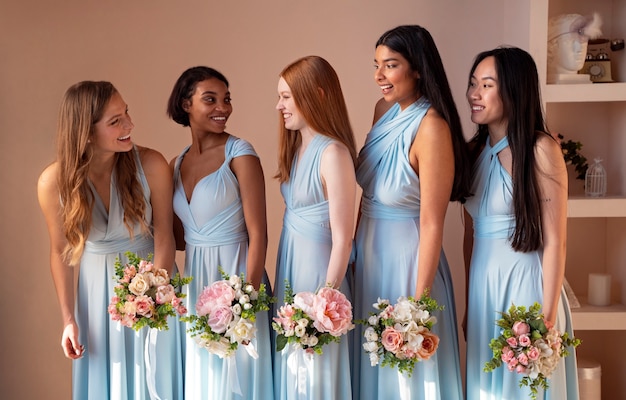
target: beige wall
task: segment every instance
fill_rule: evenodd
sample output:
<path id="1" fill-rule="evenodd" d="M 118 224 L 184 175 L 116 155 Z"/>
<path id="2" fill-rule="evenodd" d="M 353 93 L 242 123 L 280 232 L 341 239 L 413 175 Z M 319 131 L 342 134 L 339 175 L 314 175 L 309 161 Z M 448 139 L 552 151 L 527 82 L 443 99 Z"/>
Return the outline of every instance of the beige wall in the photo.
<path id="1" fill-rule="evenodd" d="M 525 46 L 527 14 L 522 13 L 526 2 L 491 0 L 381 0 L 251 1 L 163 0 L 104 1 L 68 0 L 54 2 L 26 0 L 0 1 L 0 183 L 3 188 L 1 215 L 1 266 L 0 295 L 2 300 L 0 342 L 3 348 L 1 383 L 3 399 L 70 399 L 71 363 L 63 357 L 59 344 L 61 331 L 60 316 L 48 265 L 48 236 L 36 199 L 36 180 L 43 167 L 53 160 L 56 116 L 60 98 L 67 87 L 80 80 L 110 80 L 118 87 L 128 104 L 135 123 L 134 142 L 160 150 L 170 160 L 189 142 L 189 132 L 165 118 L 165 103 L 176 77 L 189 66 L 204 64 L 220 69 L 229 79 L 235 107 L 227 131 L 251 141 L 259 153 L 266 174 L 270 241 L 267 268 L 272 273 L 282 215 L 282 200 L 275 180 L 277 117 L 275 110 L 277 75 L 284 65 L 301 56 L 315 54 L 328 58 L 340 76 L 360 148 L 370 125 L 373 107 L 379 93 L 372 79 L 374 42 L 382 32 L 399 24 L 417 23 L 430 30 L 440 49 L 468 136 L 472 131 L 463 95 L 467 73 L 473 56 L 479 51 L 505 43 Z M 460 252 L 461 242 L 460 207 L 452 206 L 448 215 L 444 246 L 454 272 L 459 319 L 463 315 L 464 278 Z"/>

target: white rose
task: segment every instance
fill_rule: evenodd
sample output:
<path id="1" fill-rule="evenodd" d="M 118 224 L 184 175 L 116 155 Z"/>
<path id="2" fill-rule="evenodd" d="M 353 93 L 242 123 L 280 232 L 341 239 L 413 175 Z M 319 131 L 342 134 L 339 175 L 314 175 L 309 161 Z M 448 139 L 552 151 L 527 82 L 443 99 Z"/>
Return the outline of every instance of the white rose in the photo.
<path id="1" fill-rule="evenodd" d="M 368 327 L 364 332 L 364 336 L 366 340 L 370 342 L 377 341 L 378 339 L 378 335 L 375 330 L 371 327 Z"/>
<path id="2" fill-rule="evenodd" d="M 250 310 L 252 308 L 252 304 L 251 303 L 247 303 L 243 305 L 244 310 Z"/>
<path id="3" fill-rule="evenodd" d="M 237 275 L 231 275 L 229 279 L 229 283 L 236 291 L 241 289 L 242 285 L 242 283 L 241 278 Z"/>
<path id="4" fill-rule="evenodd" d="M 242 309 L 240 304 L 236 304 L 232 306 L 232 311 L 234 315 L 241 315 Z"/>
<path id="5" fill-rule="evenodd" d="M 297 321 L 297 325 L 302 327 L 305 328 L 308 326 L 309 320 L 305 318 L 302 318 Z"/>
<path id="6" fill-rule="evenodd" d="M 367 342 L 363 343 L 363 347 L 365 351 L 370 352 L 375 352 L 377 351 L 379 347 L 377 342 L 373 341 L 371 342 Z"/>
<path id="7" fill-rule="evenodd" d="M 310 346 L 315 346 L 317 345 L 319 340 L 318 339 L 316 336 L 310 336 L 308 341 Z"/>
<path id="8" fill-rule="evenodd" d="M 145 278 L 143 274 L 136 274 L 131 281 L 128 287 L 130 292 L 137 296 L 144 295 L 146 291 L 150 288 L 149 282 Z"/>
<path id="9" fill-rule="evenodd" d="M 240 318 L 235 324 L 231 324 L 226 334 L 231 337 L 231 342 L 245 343 L 251 341 L 254 337 L 256 332 L 256 328 L 254 324 L 250 321 L 244 318 Z"/>
<path id="10" fill-rule="evenodd" d="M 374 326 L 378 324 L 379 320 L 378 316 L 374 315 L 373 315 L 368 318 L 368 324 Z"/>
<path id="11" fill-rule="evenodd" d="M 250 298 L 246 293 L 239 298 L 239 303 L 243 305 L 244 304 L 246 304 L 250 302 Z"/>
<path id="12" fill-rule="evenodd" d="M 248 284 L 244 286 L 244 292 L 249 294 L 253 292 L 254 291 L 254 287 L 252 285 Z"/>
<path id="13" fill-rule="evenodd" d="M 294 331 L 296 336 L 298 337 L 302 337 L 306 332 L 306 327 L 298 324 L 295 328 Z"/>
<path id="14" fill-rule="evenodd" d="M 153 283 L 152 281 L 153 286 L 162 286 L 168 284 L 169 284 L 170 281 L 168 273 L 165 269 L 157 269 L 153 274 Z"/>
<path id="15" fill-rule="evenodd" d="M 230 356 L 233 352 L 230 348 L 230 343 L 228 339 L 224 337 L 220 337 L 222 338 L 218 341 L 206 341 L 204 347 L 211 353 L 223 358 Z"/>
<path id="16" fill-rule="evenodd" d="M 369 355 L 371 366 L 375 366 L 378 365 L 379 361 L 379 356 L 377 353 L 373 352 L 372 351 Z"/>

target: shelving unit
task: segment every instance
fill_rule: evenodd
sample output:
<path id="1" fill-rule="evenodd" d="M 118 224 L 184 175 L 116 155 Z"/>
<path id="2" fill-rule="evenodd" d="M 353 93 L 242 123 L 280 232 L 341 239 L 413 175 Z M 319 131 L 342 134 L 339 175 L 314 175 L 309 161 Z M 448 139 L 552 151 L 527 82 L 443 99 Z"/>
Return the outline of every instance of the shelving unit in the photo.
<path id="1" fill-rule="evenodd" d="M 563 134 L 566 139 L 583 142 L 582 152 L 591 164 L 596 157 L 601 158 L 607 171 L 608 195 L 602 198 L 584 197 L 584 182 L 574 179 L 574 171 L 570 175 L 570 197 L 568 201 L 568 247 L 566 276 L 582 306 L 572 310 L 575 335 L 584 341 L 577 351 L 578 356 L 597 360 L 602 366 L 602 396 L 605 400 L 626 399 L 626 361 L 623 355 L 626 354 L 626 50 L 613 53 L 612 70 L 613 83 L 565 84 L 546 84 L 547 56 L 547 35 L 549 18 L 561 14 L 574 14 L 589 15 L 598 11 L 603 22 L 601 35 L 612 39 L 626 37 L 626 0 L 528 0 L 527 6 L 529 14 L 528 49 L 537 63 L 548 125 L 551 130 Z M 587 278 L 590 272 L 609 273 L 612 277 L 612 305 L 607 307 L 595 307 L 586 304 Z"/>

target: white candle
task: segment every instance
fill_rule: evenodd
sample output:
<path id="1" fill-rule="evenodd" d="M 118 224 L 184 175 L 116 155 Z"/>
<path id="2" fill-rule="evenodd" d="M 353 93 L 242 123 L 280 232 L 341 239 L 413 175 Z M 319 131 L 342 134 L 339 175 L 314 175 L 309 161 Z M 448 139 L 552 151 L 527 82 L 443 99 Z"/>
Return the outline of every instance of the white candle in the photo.
<path id="1" fill-rule="evenodd" d="M 608 274 L 593 273 L 589 274 L 588 287 L 588 304 L 596 306 L 608 306 L 611 302 L 611 276 Z"/>

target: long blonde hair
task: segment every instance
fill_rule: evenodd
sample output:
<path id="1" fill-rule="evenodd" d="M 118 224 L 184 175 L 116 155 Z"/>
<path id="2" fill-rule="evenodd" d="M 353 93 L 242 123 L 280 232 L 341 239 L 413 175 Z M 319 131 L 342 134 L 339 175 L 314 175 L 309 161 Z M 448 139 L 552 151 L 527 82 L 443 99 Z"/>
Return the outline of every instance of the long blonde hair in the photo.
<path id="1" fill-rule="evenodd" d="M 57 182 L 61 205 L 62 228 L 68 243 L 63 252 L 63 258 L 71 265 L 78 265 L 91 227 L 94 198 L 88 179 L 89 166 L 93 156 L 92 146 L 89 141 L 94 132 L 94 125 L 102 118 L 106 107 L 112 97 L 117 91 L 110 82 L 83 81 L 71 86 L 65 93 L 60 108 L 57 132 L 57 155 L 58 171 Z M 146 206 L 140 184 L 137 178 L 137 167 L 133 151 L 115 154 L 114 169 L 117 180 L 117 189 L 124 211 L 124 223 L 132 237 L 134 224 L 140 224 L 145 232 L 150 232 L 145 219 Z"/>
<path id="2" fill-rule="evenodd" d="M 345 145 L 350 152 L 354 164 L 356 160 L 356 151 L 354 135 L 349 119 L 347 109 L 337 74 L 330 64 L 324 59 L 318 56 L 308 56 L 299 59 L 285 67 L 280 75 L 290 87 L 295 104 L 309 126 L 321 134 L 336 139 Z M 281 182 L 289 180 L 292 161 L 301 142 L 301 135 L 299 131 L 293 131 L 286 129 L 280 115 L 279 150 L 278 171 L 275 177 Z"/>

